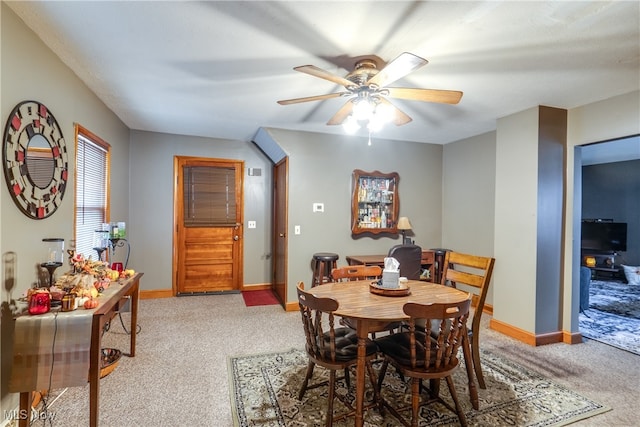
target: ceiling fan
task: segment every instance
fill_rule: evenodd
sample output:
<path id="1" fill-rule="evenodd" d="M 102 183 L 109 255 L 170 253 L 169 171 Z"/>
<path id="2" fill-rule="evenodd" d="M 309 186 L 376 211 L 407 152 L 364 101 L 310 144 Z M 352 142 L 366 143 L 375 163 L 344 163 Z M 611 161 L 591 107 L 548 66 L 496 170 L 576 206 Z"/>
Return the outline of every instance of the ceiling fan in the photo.
<path id="1" fill-rule="evenodd" d="M 412 88 L 392 87 L 387 86 L 427 64 L 427 60 L 408 52 L 404 52 L 388 63 L 382 69 L 378 69 L 378 61 L 373 57 L 360 58 L 355 64 L 354 70 L 344 77 L 339 76 L 312 65 L 297 66 L 294 70 L 327 80 L 344 86 L 346 91 L 321 95 L 277 101 L 280 106 L 340 97 L 350 98 L 327 123 L 327 125 L 336 125 L 355 120 L 362 120 L 375 111 L 385 109 L 387 118 L 398 126 L 408 123 L 412 120 L 408 115 L 393 105 L 387 98 L 394 98 L 438 103 L 457 104 L 462 96 L 462 92 L 458 91 Z M 369 111 L 362 115 L 360 106 L 365 106 Z"/>

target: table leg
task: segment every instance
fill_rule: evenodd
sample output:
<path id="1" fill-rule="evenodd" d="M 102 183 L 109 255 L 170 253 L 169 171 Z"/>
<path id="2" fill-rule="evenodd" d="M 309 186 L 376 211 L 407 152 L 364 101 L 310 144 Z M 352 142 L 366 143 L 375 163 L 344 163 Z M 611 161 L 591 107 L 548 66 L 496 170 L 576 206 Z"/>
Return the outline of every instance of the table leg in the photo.
<path id="1" fill-rule="evenodd" d="M 30 424 L 31 414 L 31 410 L 32 392 L 20 392 L 20 398 L 19 409 L 20 407 L 19 415 L 19 419 L 18 423 L 19 427 L 28 427 Z"/>
<path id="2" fill-rule="evenodd" d="M 90 389 L 90 405 L 89 409 L 90 415 L 90 427 L 98 427 L 99 407 L 99 391 L 101 348 L 101 337 L 103 322 L 103 315 L 94 315 L 93 317 L 90 353 L 89 381 Z"/>
<path id="3" fill-rule="evenodd" d="M 474 379 L 473 359 L 472 357 L 468 335 L 467 331 L 464 331 L 463 343 L 462 343 L 465 362 L 465 366 L 467 371 L 469 392 L 472 406 L 475 410 L 479 410 L 479 403 L 478 394 Z"/>
<path id="4" fill-rule="evenodd" d="M 134 358 L 135 354 L 137 325 L 138 304 L 139 296 L 139 280 L 134 285 L 133 291 L 131 295 L 131 305 L 130 328 L 130 352 L 129 356 Z"/>
<path id="5" fill-rule="evenodd" d="M 366 341 L 368 337 L 369 328 L 368 323 L 365 319 L 358 319 L 357 322 L 358 347 L 357 352 L 356 379 L 356 403 L 355 426 L 360 427 L 364 426 L 363 416 L 364 408 L 364 403 L 366 368 Z"/>

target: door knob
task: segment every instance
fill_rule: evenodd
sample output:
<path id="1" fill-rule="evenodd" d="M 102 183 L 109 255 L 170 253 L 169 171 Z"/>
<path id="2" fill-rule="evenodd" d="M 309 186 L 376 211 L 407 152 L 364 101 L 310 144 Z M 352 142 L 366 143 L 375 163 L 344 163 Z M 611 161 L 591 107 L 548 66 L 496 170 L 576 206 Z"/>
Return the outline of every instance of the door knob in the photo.
<path id="1" fill-rule="evenodd" d="M 279 236 L 280 237 L 284 237 L 284 233 L 280 233 Z"/>
<path id="2" fill-rule="evenodd" d="M 234 241 L 235 241 L 239 240 L 239 236 L 235 235 L 234 237 Z"/>

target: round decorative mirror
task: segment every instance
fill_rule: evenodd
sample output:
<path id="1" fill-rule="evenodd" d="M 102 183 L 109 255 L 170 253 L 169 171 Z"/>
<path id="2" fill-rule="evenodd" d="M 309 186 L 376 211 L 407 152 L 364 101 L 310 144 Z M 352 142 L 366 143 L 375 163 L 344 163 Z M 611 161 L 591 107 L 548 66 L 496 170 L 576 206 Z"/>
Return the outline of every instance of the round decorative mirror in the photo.
<path id="1" fill-rule="evenodd" d="M 55 167 L 52 150 L 47 140 L 42 135 L 36 134 L 30 141 L 27 148 L 26 163 L 29 175 L 34 185 L 41 189 L 47 187 L 53 178 Z"/>
<path id="2" fill-rule="evenodd" d="M 19 209 L 27 216 L 34 219 L 43 219 L 53 214 L 60 205 L 66 188 L 68 173 L 67 151 L 61 129 L 53 115 L 44 104 L 34 101 L 23 101 L 14 108 L 6 123 L 3 140 L 3 169 L 9 192 Z"/>

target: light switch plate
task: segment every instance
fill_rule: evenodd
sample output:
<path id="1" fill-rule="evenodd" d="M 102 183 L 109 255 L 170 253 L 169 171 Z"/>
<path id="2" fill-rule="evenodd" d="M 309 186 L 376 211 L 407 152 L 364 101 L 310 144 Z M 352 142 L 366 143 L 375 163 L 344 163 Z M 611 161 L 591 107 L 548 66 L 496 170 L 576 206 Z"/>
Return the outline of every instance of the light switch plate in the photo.
<path id="1" fill-rule="evenodd" d="M 301 233 L 301 229 L 300 225 L 295 225 L 294 228 L 294 234 L 296 235 L 300 235 Z"/>
<path id="2" fill-rule="evenodd" d="M 256 221 L 248 221 L 248 228 L 251 229 L 255 229 L 256 227 Z"/>

